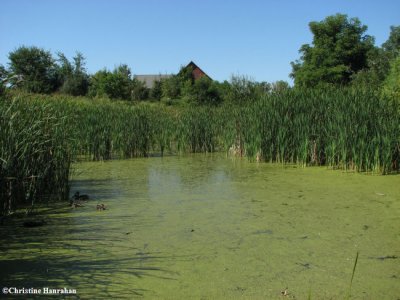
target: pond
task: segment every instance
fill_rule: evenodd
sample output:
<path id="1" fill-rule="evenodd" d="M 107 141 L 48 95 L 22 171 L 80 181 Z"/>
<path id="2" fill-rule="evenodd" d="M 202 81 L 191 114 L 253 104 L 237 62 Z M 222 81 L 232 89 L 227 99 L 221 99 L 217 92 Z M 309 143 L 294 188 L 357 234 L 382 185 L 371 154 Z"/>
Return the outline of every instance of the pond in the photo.
<path id="1" fill-rule="evenodd" d="M 58 204 L 47 212 L 47 225 L 28 229 L 11 223 L 0 227 L 1 248 L 0 276 L 3 286 L 23 288 L 60 288 L 75 289 L 81 299 L 130 298 L 134 297 L 150 299 L 308 299 L 343 299 L 349 292 L 357 251 L 359 255 L 351 289 L 352 299 L 397 299 L 400 294 L 400 175 L 380 176 L 350 173 L 319 167 L 304 168 L 295 166 L 250 162 L 245 159 L 232 159 L 220 154 L 212 155 L 197 154 L 189 156 L 156 157 L 102 162 L 84 162 L 76 165 L 72 183 L 71 195 L 76 191 L 89 194 L 91 198 L 83 207 L 73 209 L 64 204 Z M 97 212 L 96 205 L 102 203 L 107 210 Z"/>

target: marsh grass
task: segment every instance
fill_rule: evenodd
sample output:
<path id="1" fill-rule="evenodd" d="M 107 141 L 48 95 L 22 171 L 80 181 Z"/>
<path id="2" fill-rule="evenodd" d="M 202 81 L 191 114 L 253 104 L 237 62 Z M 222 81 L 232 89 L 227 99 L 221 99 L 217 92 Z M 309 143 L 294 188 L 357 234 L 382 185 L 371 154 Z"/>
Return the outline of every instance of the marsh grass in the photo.
<path id="1" fill-rule="evenodd" d="M 385 174 L 399 170 L 400 130 L 399 105 L 379 96 L 372 91 L 345 89 L 339 90 L 290 90 L 283 93 L 269 94 L 262 97 L 249 107 L 242 109 L 239 119 L 244 150 L 247 156 L 254 156 L 258 150 L 265 161 L 284 163 L 296 163 L 300 165 L 326 165 L 331 167 L 362 172 L 370 172 Z"/>
<path id="2" fill-rule="evenodd" d="M 73 154 L 69 133 L 71 129 L 67 118 L 63 116 L 49 103 L 29 102 L 25 99 L 17 98 L 11 101 L 0 101 L 0 108 L 1 115 L 0 122 L 0 157 L 1 161 L 0 178 L 1 214 L 7 214 L 11 212 L 19 205 L 32 206 L 40 198 L 65 198 L 69 191 L 68 183 L 70 167 L 72 162 Z"/>
<path id="3" fill-rule="evenodd" d="M 14 94 L 0 100 L 0 158 L 1 164 L 0 177 L 1 213 L 6 214 L 19 204 L 31 205 L 47 197 L 62 199 L 68 197 L 68 182 L 72 163 L 78 155 L 97 160 L 107 160 L 116 157 L 127 158 L 148 156 L 155 151 L 163 155 L 166 150 L 175 153 L 224 151 L 228 153 L 231 148 L 236 155 L 246 156 L 251 160 L 282 163 L 293 163 L 304 166 L 321 165 L 353 171 L 386 174 L 399 171 L 400 163 L 400 102 L 384 98 L 373 91 L 348 89 L 314 90 L 289 90 L 283 92 L 261 94 L 251 101 L 228 102 L 218 107 L 200 106 L 190 106 L 172 107 L 147 103 L 131 104 L 92 99 L 22 94 Z"/>

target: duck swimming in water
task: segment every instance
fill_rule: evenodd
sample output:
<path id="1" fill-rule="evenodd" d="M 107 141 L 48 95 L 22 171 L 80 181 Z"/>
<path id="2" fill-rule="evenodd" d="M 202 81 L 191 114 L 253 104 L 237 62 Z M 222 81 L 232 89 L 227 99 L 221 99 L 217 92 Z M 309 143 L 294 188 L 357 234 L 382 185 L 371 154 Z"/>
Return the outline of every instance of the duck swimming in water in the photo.
<path id="1" fill-rule="evenodd" d="M 96 209 L 99 210 L 106 210 L 106 208 L 104 204 L 97 204 Z"/>
<path id="2" fill-rule="evenodd" d="M 80 194 L 80 193 L 78 190 L 73 196 L 71 200 L 70 201 L 70 205 L 72 208 L 83 207 L 84 207 L 83 203 L 84 203 L 83 201 L 89 200 L 89 195 L 84 194 Z"/>
<path id="3" fill-rule="evenodd" d="M 73 198 L 75 200 L 89 200 L 89 195 L 85 194 L 82 194 L 82 196 L 78 190 L 74 195 Z"/>

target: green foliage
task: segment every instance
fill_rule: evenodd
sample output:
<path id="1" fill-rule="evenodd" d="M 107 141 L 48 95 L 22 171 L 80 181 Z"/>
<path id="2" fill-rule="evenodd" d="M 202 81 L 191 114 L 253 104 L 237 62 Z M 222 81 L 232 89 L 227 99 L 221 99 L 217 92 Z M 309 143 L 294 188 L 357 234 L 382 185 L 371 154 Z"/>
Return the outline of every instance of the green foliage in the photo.
<path id="1" fill-rule="evenodd" d="M 74 58 L 73 56 L 73 63 L 69 62 L 63 53 L 58 53 L 59 58 L 58 60 L 59 64 L 57 70 L 58 77 L 60 81 L 60 91 L 63 93 L 74 96 L 83 96 L 87 94 L 89 85 L 89 76 L 87 75 L 85 67 L 84 68 L 85 63 L 83 55 L 79 51 Z"/>
<path id="2" fill-rule="evenodd" d="M 4 93 L 5 89 L 7 76 L 7 72 L 4 66 L 0 64 L 0 95 L 2 95 Z"/>
<path id="3" fill-rule="evenodd" d="M 270 87 L 271 92 L 283 92 L 289 89 L 290 89 L 289 83 L 285 81 L 281 80 L 280 80 L 271 84 Z"/>
<path id="4" fill-rule="evenodd" d="M 90 82 L 89 95 L 92 97 L 107 97 L 111 99 L 122 99 L 127 100 L 131 99 L 131 92 L 132 84 L 131 73 L 130 68 L 126 65 L 120 65 L 111 72 L 105 69 L 97 72 L 91 77 Z"/>
<path id="5" fill-rule="evenodd" d="M 190 96 L 192 92 L 192 87 L 194 83 L 194 79 L 192 74 L 193 70 L 191 67 L 181 67 L 181 68 L 177 75 L 172 76 L 163 80 L 162 81 L 162 98 L 166 100 L 181 99 L 190 100 Z"/>
<path id="6" fill-rule="evenodd" d="M 265 85 L 261 85 L 257 83 L 245 76 L 232 76 L 230 84 L 223 87 L 225 90 L 224 96 L 224 100 L 230 103 L 242 105 L 248 104 L 257 100 L 264 93 L 265 89 Z"/>
<path id="7" fill-rule="evenodd" d="M 145 85 L 144 83 L 134 78 L 131 82 L 131 99 L 137 101 L 141 100 L 145 100 L 149 98 L 149 90 Z"/>
<path id="8" fill-rule="evenodd" d="M 382 45 L 383 50 L 388 53 L 390 58 L 392 59 L 397 57 L 400 53 L 400 26 L 391 26 L 390 29 L 391 31 L 388 40 L 384 43 Z"/>
<path id="9" fill-rule="evenodd" d="M 162 82 L 162 98 L 169 99 L 176 99 L 180 97 L 181 93 L 181 87 L 182 85 L 179 77 L 175 75 L 165 79 Z"/>
<path id="10" fill-rule="evenodd" d="M 221 100 L 217 84 L 209 78 L 204 76 L 195 81 L 188 95 L 191 101 L 197 104 L 217 105 L 220 104 Z"/>
<path id="11" fill-rule="evenodd" d="M 199 78 L 196 81 L 193 76 L 193 69 L 190 65 L 189 67 L 182 67 L 177 75 L 172 76 L 169 78 L 165 79 L 161 82 L 162 98 L 166 100 L 181 99 L 187 102 L 198 104 L 210 104 L 215 105 L 221 102 L 218 84 L 206 76 Z"/>
<path id="12" fill-rule="evenodd" d="M 388 73 L 390 68 L 390 60 L 388 54 L 382 49 L 376 47 L 368 53 L 367 66 L 352 76 L 352 85 L 356 87 L 367 88 L 375 87 L 376 88 L 380 88 Z"/>
<path id="13" fill-rule="evenodd" d="M 23 46 L 9 53 L 10 67 L 10 72 L 14 75 L 22 76 L 23 80 L 17 86 L 28 92 L 41 93 L 49 93 L 55 91 L 57 87 L 56 67 L 54 59 L 52 58 L 51 53 L 40 48 Z M 16 79 L 12 79 L 10 84 L 16 83 Z"/>
<path id="14" fill-rule="evenodd" d="M 381 88 L 385 80 L 389 73 L 392 64 L 394 59 L 399 55 L 400 51 L 400 27 L 391 26 L 391 30 L 389 38 L 386 42 L 382 44 L 382 48 L 375 47 L 370 51 L 368 53 L 367 63 L 367 67 L 363 69 L 356 74 L 352 78 L 352 85 L 359 87 L 370 87 Z"/>
<path id="15" fill-rule="evenodd" d="M 150 89 L 149 94 L 149 98 L 152 99 L 157 100 L 161 100 L 162 96 L 162 80 L 158 80 L 154 82 L 154 86 Z"/>
<path id="16" fill-rule="evenodd" d="M 204 106 L 200 107 L 189 107 L 182 110 L 177 121 L 176 131 L 177 147 L 180 152 L 186 152 L 188 151 L 193 153 L 198 152 L 212 152 L 217 149 L 218 129 L 216 125 L 218 114 L 218 112 L 209 106 Z"/>
<path id="17" fill-rule="evenodd" d="M 392 61 L 390 71 L 384 83 L 383 89 L 383 93 L 388 96 L 393 98 L 394 100 L 395 98 L 398 103 L 400 103 L 400 56 L 396 57 L 398 58 Z"/>
<path id="18" fill-rule="evenodd" d="M 188 81 L 192 84 L 194 83 L 193 70 L 194 69 L 190 66 L 183 66 L 178 73 L 177 76 L 178 77 L 180 82 L 183 83 L 187 82 Z"/>
<path id="19" fill-rule="evenodd" d="M 11 99 L 3 99 L 0 103 L 0 214 L 8 214 L 20 205 L 31 206 L 36 202 L 52 197 L 59 200 L 68 198 L 69 189 L 68 182 L 73 150 L 72 150 L 74 130 L 71 129 L 64 114 L 71 118 L 71 111 L 60 108 L 59 103 L 43 102 L 36 97 L 31 99 L 22 95 Z"/>
<path id="20" fill-rule="evenodd" d="M 0 79 L 2 83 L 7 77 L 7 71 L 4 66 L 0 64 Z"/>
<path id="21" fill-rule="evenodd" d="M 348 19 L 347 15 L 339 14 L 329 16 L 320 22 L 310 22 L 309 26 L 313 36 L 313 45 L 305 44 L 300 48 L 301 58 L 295 62 L 292 62 L 292 75 L 296 86 L 307 87 L 313 87 L 326 84 L 341 85 L 347 85 L 351 80 L 352 75 L 367 67 L 367 57 L 369 52 L 373 47 L 373 38 L 365 34 L 368 27 L 364 25 L 356 18 Z"/>
<path id="22" fill-rule="evenodd" d="M 107 92 L 108 77 L 111 77 L 110 72 L 105 69 L 98 71 L 93 75 L 90 78 L 89 92 L 88 93 L 90 97 L 107 97 Z"/>
<path id="23" fill-rule="evenodd" d="M 68 180 L 72 161 L 77 154 L 88 156 L 95 160 L 111 159 L 116 156 L 124 158 L 146 156 L 153 152 L 177 151 L 182 152 L 232 151 L 252 159 L 284 163 L 296 163 L 300 165 L 323 165 L 350 170 L 374 172 L 384 174 L 400 170 L 400 102 L 366 89 L 286 89 L 279 92 L 265 93 L 243 105 L 228 102 L 217 107 L 205 106 L 169 107 L 147 103 L 132 105 L 122 102 L 99 100 L 80 100 L 67 96 L 49 97 L 24 94 L 0 101 L 0 212 L 5 213 L 20 204 L 31 204 L 51 195 L 64 200 L 68 192 Z M 399 71 L 399 59 L 393 69 Z"/>

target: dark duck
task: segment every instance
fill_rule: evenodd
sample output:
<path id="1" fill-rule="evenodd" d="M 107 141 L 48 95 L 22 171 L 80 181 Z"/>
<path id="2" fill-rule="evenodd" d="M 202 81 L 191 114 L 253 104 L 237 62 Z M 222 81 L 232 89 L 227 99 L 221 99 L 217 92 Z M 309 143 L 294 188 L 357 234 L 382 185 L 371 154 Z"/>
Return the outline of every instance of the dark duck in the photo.
<path id="1" fill-rule="evenodd" d="M 80 207 L 84 207 L 82 201 L 88 200 L 89 198 L 89 196 L 85 194 L 81 194 L 79 193 L 81 192 L 77 191 L 72 198 L 70 202 L 71 207 L 75 208 Z"/>

